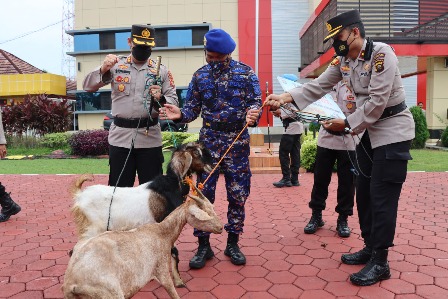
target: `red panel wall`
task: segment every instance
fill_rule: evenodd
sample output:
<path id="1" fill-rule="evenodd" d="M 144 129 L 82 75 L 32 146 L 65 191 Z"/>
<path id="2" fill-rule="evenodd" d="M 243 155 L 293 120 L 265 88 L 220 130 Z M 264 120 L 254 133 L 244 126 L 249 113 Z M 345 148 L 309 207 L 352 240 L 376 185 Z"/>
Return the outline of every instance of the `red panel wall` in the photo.
<path id="1" fill-rule="evenodd" d="M 259 4 L 258 55 L 258 76 L 260 81 L 261 89 L 263 93 L 262 97 L 263 103 L 266 96 L 266 82 L 269 82 L 269 93 L 272 92 L 272 31 L 271 4 L 271 0 L 259 0 Z M 249 65 L 255 69 L 255 43 L 256 11 L 256 4 L 255 0 L 238 0 L 238 10 L 239 60 Z M 271 113 L 266 114 L 266 108 L 261 118 L 259 126 L 268 126 L 268 116 L 271 127 L 273 122 Z"/>

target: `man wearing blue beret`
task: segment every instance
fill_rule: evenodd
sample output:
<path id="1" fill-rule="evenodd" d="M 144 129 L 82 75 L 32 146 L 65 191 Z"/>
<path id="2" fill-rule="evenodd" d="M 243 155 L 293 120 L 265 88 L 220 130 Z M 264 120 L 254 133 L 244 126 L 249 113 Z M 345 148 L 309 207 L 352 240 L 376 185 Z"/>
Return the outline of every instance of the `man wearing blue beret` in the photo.
<path id="1" fill-rule="evenodd" d="M 246 258 L 238 246 L 239 236 L 243 231 L 245 215 L 245 203 L 250 191 L 250 184 L 251 174 L 249 166 L 249 156 L 250 152 L 248 131 L 245 127 L 246 121 L 251 126 L 255 126 L 260 116 L 261 100 L 261 92 L 258 78 L 250 66 L 232 59 L 231 54 L 237 45 L 228 33 L 221 29 L 213 29 L 205 34 L 204 43 L 206 64 L 195 72 L 189 86 L 184 106 L 181 110 L 173 105 L 167 104 L 160 111 L 162 118 L 185 122 L 191 122 L 200 115 L 203 119 L 203 126 L 200 132 L 199 139 L 210 151 L 216 165 L 241 131 L 244 130 L 225 157 L 204 185 L 203 194 L 213 203 L 215 199 L 215 192 L 220 170 L 224 173 L 228 204 L 228 222 L 225 226 L 228 236 L 227 245 L 224 254 L 230 257 L 232 263 L 236 265 L 242 265 L 246 263 Z M 207 260 L 211 259 L 214 255 L 209 243 L 209 233 L 195 230 L 194 235 L 198 237 L 199 247 L 197 252 L 190 262 L 190 267 L 198 269 L 204 267 Z M 209 174 L 203 174 L 197 181 L 204 182 Z"/>

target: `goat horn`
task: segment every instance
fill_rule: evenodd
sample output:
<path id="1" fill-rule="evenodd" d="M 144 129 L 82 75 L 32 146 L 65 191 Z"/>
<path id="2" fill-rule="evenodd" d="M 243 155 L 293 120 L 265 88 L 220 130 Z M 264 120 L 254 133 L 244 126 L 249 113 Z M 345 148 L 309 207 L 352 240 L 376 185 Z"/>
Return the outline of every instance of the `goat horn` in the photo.
<path id="1" fill-rule="evenodd" d="M 192 186 L 194 190 L 195 190 L 202 200 L 206 200 L 207 199 L 204 195 L 199 188 L 197 188 L 194 184 L 190 185 Z"/>
<path id="2" fill-rule="evenodd" d="M 189 197 L 194 200 L 195 200 L 195 201 L 200 208 L 203 209 L 204 205 L 204 201 L 200 198 L 196 196 L 188 194 L 188 198 Z"/>

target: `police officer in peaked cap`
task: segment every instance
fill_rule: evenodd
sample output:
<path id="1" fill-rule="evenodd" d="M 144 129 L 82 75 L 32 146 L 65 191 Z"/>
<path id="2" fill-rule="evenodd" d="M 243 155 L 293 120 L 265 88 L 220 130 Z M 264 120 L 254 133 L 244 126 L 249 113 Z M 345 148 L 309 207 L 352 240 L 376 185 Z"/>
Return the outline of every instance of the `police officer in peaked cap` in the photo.
<path id="1" fill-rule="evenodd" d="M 170 103 L 177 106 L 178 102 L 173 76 L 166 66 L 162 65 L 157 69 L 157 60 L 151 59 L 152 49 L 155 45 L 155 29 L 147 25 L 132 25 L 131 32 L 128 42 L 131 53 L 126 56 L 119 56 L 112 54 L 108 54 L 101 65 L 85 76 L 83 84 L 83 89 L 89 92 L 94 92 L 106 85 L 111 84 L 112 115 L 114 116 L 114 122 L 110 127 L 108 139 L 110 145 L 109 150 L 109 162 L 110 166 L 109 185 L 113 186 L 128 187 L 134 186 L 135 177 L 137 172 L 139 184 L 145 183 L 162 173 L 163 158 L 161 129 L 158 120 L 159 115 L 158 108 L 165 103 Z"/>
<path id="2" fill-rule="evenodd" d="M 365 264 L 364 268 L 350 276 L 351 282 L 357 285 L 369 285 L 390 278 L 390 270 L 388 262 L 388 248 L 393 245 L 398 207 L 398 202 L 403 184 L 406 178 L 408 160 L 411 160 L 410 151 L 411 141 L 414 137 L 414 123 L 412 115 L 405 103 L 405 94 L 398 66 L 398 60 L 393 50 L 389 45 L 373 41 L 365 36 L 365 30 L 358 11 L 352 10 L 341 14 L 327 21 L 326 25 L 328 33 L 323 42 L 331 40 L 336 56 L 325 71 L 317 78 L 310 82 L 280 95 L 273 94 L 267 97 L 267 105 L 277 108 L 283 103 L 294 102 L 301 110 L 330 91 L 341 80 L 352 90 L 357 100 L 358 109 L 344 119 L 335 119 L 323 122 L 324 128 L 334 131 L 349 132 L 357 139 L 357 134 L 365 131 L 356 149 L 357 159 L 353 165 L 359 174 L 356 179 L 356 199 L 361 232 L 365 245 L 362 250 L 341 256 L 342 263 L 354 265 Z"/>

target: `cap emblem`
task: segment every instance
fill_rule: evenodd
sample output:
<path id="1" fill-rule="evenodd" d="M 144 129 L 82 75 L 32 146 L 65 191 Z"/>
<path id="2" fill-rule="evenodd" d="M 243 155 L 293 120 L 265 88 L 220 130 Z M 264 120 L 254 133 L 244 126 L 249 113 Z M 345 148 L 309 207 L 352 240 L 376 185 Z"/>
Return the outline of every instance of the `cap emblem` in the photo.
<path id="1" fill-rule="evenodd" d="M 144 38 L 149 38 L 150 36 L 150 31 L 146 28 L 141 32 L 141 36 Z"/>
<path id="2" fill-rule="evenodd" d="M 327 23 L 326 24 L 327 29 L 330 33 L 332 29 L 332 28 L 331 24 Z"/>

